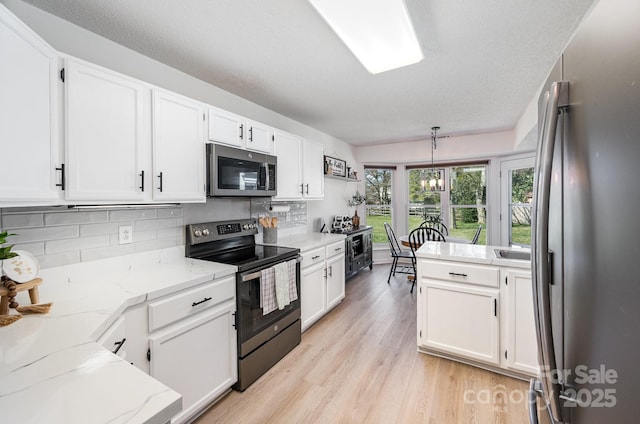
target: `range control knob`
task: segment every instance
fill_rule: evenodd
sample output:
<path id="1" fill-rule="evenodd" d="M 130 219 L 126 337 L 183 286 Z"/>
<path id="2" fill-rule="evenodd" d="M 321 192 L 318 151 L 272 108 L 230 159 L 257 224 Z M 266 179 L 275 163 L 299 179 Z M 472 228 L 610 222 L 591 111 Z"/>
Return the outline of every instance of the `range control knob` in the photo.
<path id="1" fill-rule="evenodd" d="M 241 227 L 245 230 L 247 230 L 251 227 L 250 226 L 249 224 L 243 224 L 243 227 Z"/>
<path id="2" fill-rule="evenodd" d="M 208 236 L 210 234 L 209 230 L 205 228 L 205 229 L 202 230 L 202 235 L 204 236 Z"/>
<path id="3" fill-rule="evenodd" d="M 202 234 L 203 233 L 199 230 L 195 230 L 194 232 L 194 236 L 196 237 L 200 237 Z"/>

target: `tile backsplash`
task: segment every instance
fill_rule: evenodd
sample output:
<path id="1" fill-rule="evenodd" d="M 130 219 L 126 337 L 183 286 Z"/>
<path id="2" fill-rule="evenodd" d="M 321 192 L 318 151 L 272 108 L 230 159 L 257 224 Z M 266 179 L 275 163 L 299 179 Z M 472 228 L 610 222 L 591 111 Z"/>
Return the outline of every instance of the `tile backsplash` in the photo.
<path id="1" fill-rule="evenodd" d="M 9 237 L 8 243 L 15 245 L 14 250 L 25 250 L 35 255 L 43 268 L 93 260 L 182 245 L 184 245 L 183 206 L 171 206 L 169 207 L 122 208 L 78 209 L 66 209 L 61 207 L 39 208 L 14 208 L 0 209 L 0 228 L 16 235 Z M 132 226 L 132 244 L 119 244 L 119 226 Z"/>

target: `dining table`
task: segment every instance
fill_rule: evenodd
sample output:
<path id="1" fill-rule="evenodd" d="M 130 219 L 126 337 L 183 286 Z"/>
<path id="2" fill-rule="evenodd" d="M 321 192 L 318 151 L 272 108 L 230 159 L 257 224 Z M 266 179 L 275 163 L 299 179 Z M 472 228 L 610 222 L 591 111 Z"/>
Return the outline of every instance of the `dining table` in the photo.
<path id="1" fill-rule="evenodd" d="M 467 244 L 471 244 L 471 240 L 461 238 L 445 236 L 446 243 L 454 243 Z M 398 237 L 398 239 L 402 245 L 407 247 L 411 247 L 411 244 L 409 240 L 409 235 L 407 234 L 408 235 L 403 235 Z"/>

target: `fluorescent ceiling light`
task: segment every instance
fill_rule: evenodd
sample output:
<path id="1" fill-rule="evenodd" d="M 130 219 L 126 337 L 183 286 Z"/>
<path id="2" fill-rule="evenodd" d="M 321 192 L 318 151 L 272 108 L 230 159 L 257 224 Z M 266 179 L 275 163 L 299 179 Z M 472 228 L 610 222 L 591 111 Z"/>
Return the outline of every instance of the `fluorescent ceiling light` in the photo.
<path id="1" fill-rule="evenodd" d="M 413 64 L 422 60 L 423 56 L 403 0 L 308 0 L 312 5 L 370 73 L 375 74 Z"/>

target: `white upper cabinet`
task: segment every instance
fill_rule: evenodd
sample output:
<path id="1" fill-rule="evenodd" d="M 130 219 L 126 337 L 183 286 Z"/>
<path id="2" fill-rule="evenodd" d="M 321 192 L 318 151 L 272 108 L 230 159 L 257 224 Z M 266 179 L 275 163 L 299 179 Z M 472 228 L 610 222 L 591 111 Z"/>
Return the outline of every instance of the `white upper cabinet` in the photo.
<path id="1" fill-rule="evenodd" d="M 191 99 L 172 93 L 161 90 L 153 89 L 153 196 L 154 200 L 175 201 L 206 201 L 204 173 L 205 171 L 204 153 L 205 146 L 203 134 L 204 126 L 204 105 Z"/>
<path id="2" fill-rule="evenodd" d="M 139 81 L 94 65 L 67 60 L 65 68 L 66 118 L 66 151 L 65 158 L 66 182 L 65 195 L 68 200 L 93 201 L 144 201 L 143 182 L 145 165 L 143 156 L 148 156 L 149 133 L 144 106 L 148 103 L 149 89 Z"/>
<path id="3" fill-rule="evenodd" d="M 323 160 L 323 145 L 291 134 L 276 130 L 274 134 L 274 153 L 278 159 L 277 177 L 278 193 L 275 199 L 280 200 L 322 199 L 324 195 Z"/>
<path id="4" fill-rule="evenodd" d="M 273 128 L 259 122 L 247 119 L 239 115 L 209 105 L 208 112 L 209 117 L 208 130 L 208 139 L 211 141 L 249 150 L 257 151 L 271 154 L 273 150 L 272 146 L 273 142 Z"/>
<path id="5" fill-rule="evenodd" d="M 302 180 L 304 193 L 303 194 L 304 198 L 311 199 L 322 199 L 324 196 L 324 185 L 323 144 L 304 139 L 302 147 Z"/>
<path id="6" fill-rule="evenodd" d="M 245 141 L 245 145 L 247 149 L 261 152 L 270 153 L 272 152 L 273 133 L 273 129 L 270 127 L 261 123 L 247 119 L 245 122 L 246 130 Z"/>
<path id="7" fill-rule="evenodd" d="M 0 204 L 8 205 L 47 204 L 56 203 L 59 196 L 59 189 L 56 184 L 61 182 L 61 172 L 55 172 L 59 165 L 58 108 L 58 57 L 56 51 L 0 4 L 0 155 L 3 160 L 0 169 Z"/>
<path id="8" fill-rule="evenodd" d="M 280 131 L 274 131 L 274 153 L 278 159 L 277 174 L 277 193 L 276 200 L 281 200 L 302 199 L 302 166 L 301 162 L 302 154 L 302 141 L 301 137 Z"/>
<path id="9" fill-rule="evenodd" d="M 226 144 L 237 147 L 242 147 L 243 143 L 244 127 L 243 118 L 240 116 L 215 107 L 209 107 L 208 111 L 209 115 L 208 130 L 208 139 L 212 141 Z"/>

